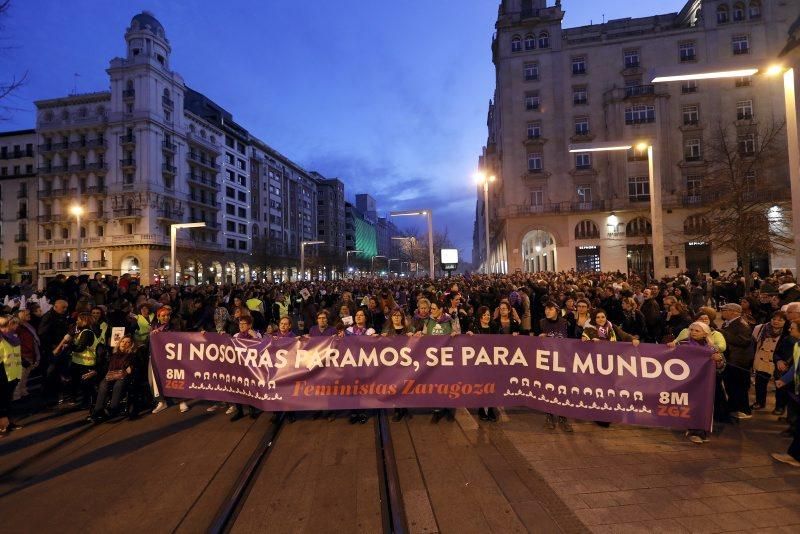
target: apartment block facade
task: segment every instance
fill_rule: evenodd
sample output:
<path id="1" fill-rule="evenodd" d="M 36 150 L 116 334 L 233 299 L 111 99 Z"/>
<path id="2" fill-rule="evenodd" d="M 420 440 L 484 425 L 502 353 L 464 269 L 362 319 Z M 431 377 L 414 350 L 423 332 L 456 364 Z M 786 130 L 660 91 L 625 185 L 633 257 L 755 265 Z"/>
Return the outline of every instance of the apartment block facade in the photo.
<path id="1" fill-rule="evenodd" d="M 486 254 L 483 189 L 479 187 L 473 237 L 474 263 L 495 272 L 563 270 L 642 272 L 653 269 L 647 153 L 634 149 L 628 151 L 568 153 L 570 144 L 612 142 L 635 145 L 640 139 L 652 142 L 660 175 L 667 272 L 736 268 L 736 257 L 694 237 L 694 216 L 703 210 L 702 182 L 708 170 L 707 149 L 719 124 L 732 124 L 736 128 L 782 120 L 785 112 L 782 83 L 763 76 L 652 85 L 652 73 L 665 68 L 701 69 L 763 67 L 775 60 L 786 43 L 789 27 L 800 15 L 800 3 L 777 0 L 689 0 L 679 13 L 620 19 L 576 28 L 561 27 L 568 1 L 548 5 L 547 0 L 502 0 L 491 49 L 496 72 L 496 89 L 487 113 L 487 141 L 478 164 L 497 179 L 489 189 L 489 259 Z M 776 141 L 781 157 L 768 171 L 752 176 L 755 191 L 764 183 L 786 185 L 786 197 L 762 199 L 781 211 L 788 209 L 788 165 L 785 134 Z M 795 266 L 792 258 L 780 254 L 757 259 L 754 268 L 763 270 Z"/>

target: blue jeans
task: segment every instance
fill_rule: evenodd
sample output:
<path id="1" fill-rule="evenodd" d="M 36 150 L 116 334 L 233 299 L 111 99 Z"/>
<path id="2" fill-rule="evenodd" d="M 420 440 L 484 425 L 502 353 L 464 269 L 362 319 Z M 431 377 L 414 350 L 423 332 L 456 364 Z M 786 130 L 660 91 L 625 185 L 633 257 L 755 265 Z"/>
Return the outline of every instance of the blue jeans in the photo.
<path id="1" fill-rule="evenodd" d="M 99 414 L 104 410 L 108 395 L 109 386 L 112 387 L 111 403 L 109 407 L 109 411 L 112 415 L 117 411 L 123 395 L 126 389 L 128 377 L 126 377 L 109 383 L 105 378 L 100 384 L 98 390 L 98 396 L 94 411 L 95 414 Z"/>

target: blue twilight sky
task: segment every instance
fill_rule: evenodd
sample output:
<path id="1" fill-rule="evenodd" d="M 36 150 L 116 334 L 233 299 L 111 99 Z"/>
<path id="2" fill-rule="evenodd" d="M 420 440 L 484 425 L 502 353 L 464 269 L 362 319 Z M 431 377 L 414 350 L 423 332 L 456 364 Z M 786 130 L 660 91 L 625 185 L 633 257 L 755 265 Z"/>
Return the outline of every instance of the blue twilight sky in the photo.
<path id="1" fill-rule="evenodd" d="M 364 191 L 377 198 L 379 212 L 432 207 L 436 229 L 446 230 L 466 261 L 470 259 L 476 190 L 471 177 L 486 138 L 485 113 L 495 85 L 490 46 L 499 0 L 214 0 L 129 1 L 113 0 L 14 0 L 0 32 L 0 45 L 13 47 L 0 53 L 0 83 L 11 75 L 28 71 L 27 83 L 8 104 L 17 110 L 0 122 L 0 130 L 31 128 L 35 122 L 33 100 L 63 96 L 74 90 L 86 92 L 108 89 L 106 69 L 111 58 L 125 54 L 123 34 L 133 15 L 144 9 L 152 11 L 164 27 L 172 48 L 171 66 L 192 86 L 232 112 L 237 122 L 306 169 L 344 180 L 348 199 Z M 563 0 L 566 28 L 609 19 L 679 11 L 685 0 Z M 414 218 L 398 219 L 400 228 L 408 227 Z"/>

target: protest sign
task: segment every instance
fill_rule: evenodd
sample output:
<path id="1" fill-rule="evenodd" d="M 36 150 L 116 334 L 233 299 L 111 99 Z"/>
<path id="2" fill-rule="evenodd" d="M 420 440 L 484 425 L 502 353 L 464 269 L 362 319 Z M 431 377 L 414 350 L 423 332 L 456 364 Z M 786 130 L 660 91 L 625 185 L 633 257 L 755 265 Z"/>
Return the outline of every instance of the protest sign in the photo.
<path id="1" fill-rule="evenodd" d="M 235 339 L 222 334 L 162 333 L 151 334 L 152 363 L 165 396 L 249 404 L 265 410 L 315 410 L 383 408 L 520 406 L 580 419 L 677 428 L 709 429 L 712 417 L 715 371 L 710 352 L 701 347 L 685 346 L 670 348 L 663 345 L 616 343 L 501 335 L 398 337 L 269 338 L 261 340 Z"/>

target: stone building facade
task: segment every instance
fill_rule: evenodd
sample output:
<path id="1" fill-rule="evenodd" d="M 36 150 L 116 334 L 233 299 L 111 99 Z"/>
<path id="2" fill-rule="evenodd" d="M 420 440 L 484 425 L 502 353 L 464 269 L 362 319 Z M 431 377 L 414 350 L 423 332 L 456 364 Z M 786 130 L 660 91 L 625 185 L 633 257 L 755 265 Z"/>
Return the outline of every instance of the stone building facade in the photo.
<path id="1" fill-rule="evenodd" d="M 653 268 L 647 157 L 640 151 L 568 153 L 569 144 L 615 142 L 634 145 L 640 140 L 649 140 L 654 146 L 656 169 L 661 175 L 662 210 L 667 272 L 736 268 L 736 257 L 693 238 L 692 216 L 702 210 L 703 198 L 699 193 L 708 164 L 704 155 L 717 123 L 780 121 L 784 115 L 783 86 L 764 76 L 652 85 L 652 73 L 664 68 L 764 67 L 776 58 L 786 42 L 787 30 L 800 13 L 800 3 L 775 0 L 689 0 L 679 13 L 620 19 L 576 28 L 561 27 L 567 2 L 547 6 L 547 0 L 502 0 L 491 49 L 496 71 L 496 89 L 487 114 L 488 137 L 478 164 L 498 179 L 489 186 L 490 256 L 487 263 L 492 272 L 559 270 L 645 271 Z M 483 186 L 478 187 L 474 236 L 474 264 L 486 267 Z M 753 177 L 754 183 L 789 183 L 785 148 L 771 171 Z M 753 267 L 763 270 L 795 266 L 792 258 L 780 255 L 758 259 Z M 763 199 L 779 210 L 787 209 L 785 197 Z M 776 142 L 786 147 L 785 135 Z"/>

